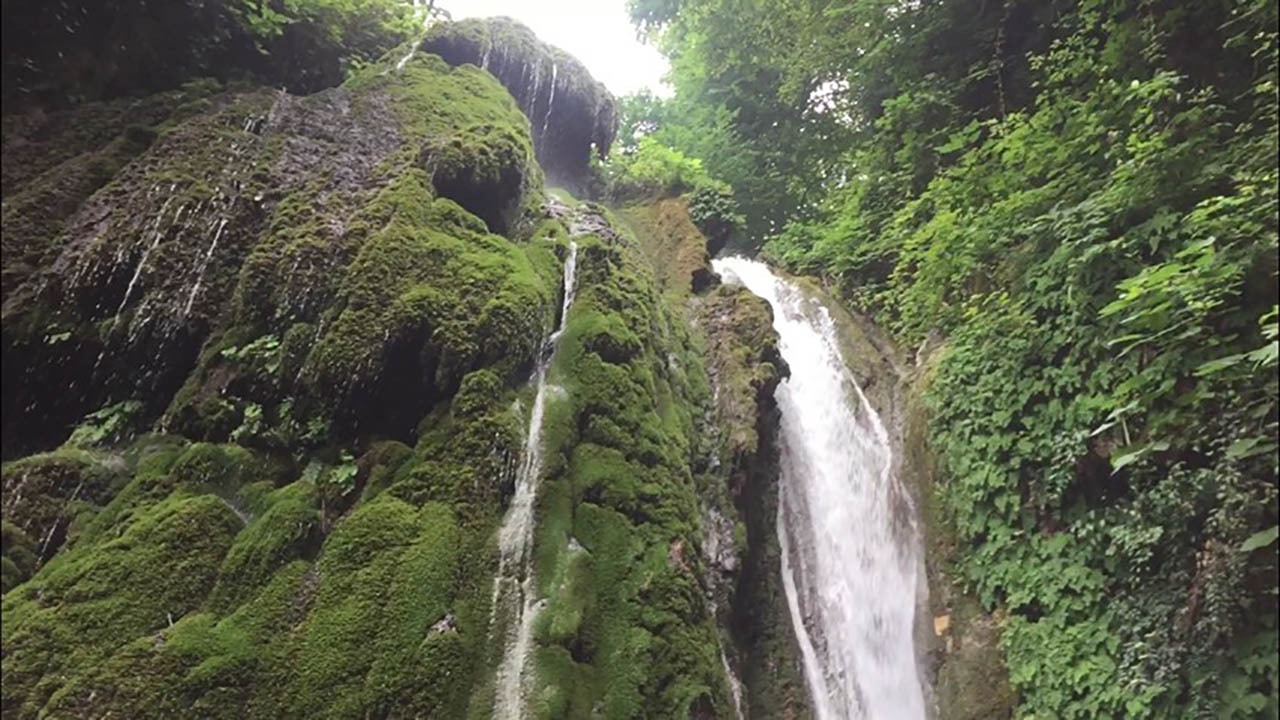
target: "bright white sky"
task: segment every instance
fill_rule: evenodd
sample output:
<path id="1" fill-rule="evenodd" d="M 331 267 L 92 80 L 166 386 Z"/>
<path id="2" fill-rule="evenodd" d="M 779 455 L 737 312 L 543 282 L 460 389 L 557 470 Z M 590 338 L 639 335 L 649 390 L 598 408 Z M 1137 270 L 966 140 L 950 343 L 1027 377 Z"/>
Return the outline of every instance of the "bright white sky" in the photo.
<path id="1" fill-rule="evenodd" d="M 658 95 L 667 96 L 671 93 L 661 79 L 668 69 L 668 62 L 656 49 L 638 40 L 626 11 L 626 0 L 440 0 L 436 6 L 449 12 L 454 20 L 473 17 L 509 16 L 527 25 L 543 40 L 568 52 L 584 63 L 594 77 L 601 81 L 618 97 L 647 87 Z"/>

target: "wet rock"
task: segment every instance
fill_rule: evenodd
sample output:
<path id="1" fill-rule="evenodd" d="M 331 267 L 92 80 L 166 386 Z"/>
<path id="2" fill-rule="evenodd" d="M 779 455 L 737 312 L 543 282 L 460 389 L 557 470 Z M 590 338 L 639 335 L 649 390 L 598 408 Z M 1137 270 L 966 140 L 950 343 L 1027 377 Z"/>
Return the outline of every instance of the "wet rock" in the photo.
<path id="1" fill-rule="evenodd" d="M 553 183 L 575 188 L 581 187 L 587 178 L 588 160 L 592 152 L 606 156 L 615 137 L 619 120 L 616 101 L 603 85 L 594 79 L 579 61 L 560 50 L 541 41 L 525 26 L 508 18 L 466 20 L 434 26 L 423 43 L 421 49 L 440 56 L 453 65 L 471 64 L 489 71 L 507 88 L 529 120 L 539 163 Z"/>
<path id="2" fill-rule="evenodd" d="M 433 141 L 423 148 L 419 162 L 428 171 L 437 194 L 450 199 L 485 222 L 489 230 L 498 234 L 506 234 L 517 220 L 525 194 L 537 180 L 531 177 L 533 163 L 527 152 L 527 142 L 509 127 L 482 124 L 465 128 L 453 136 Z"/>
<path id="3" fill-rule="evenodd" d="M 697 294 L 701 294 L 715 287 L 720 283 L 720 279 L 718 275 L 706 268 L 697 268 L 692 272 L 691 283 L 691 290 Z"/>
<path id="4" fill-rule="evenodd" d="M 432 634 L 457 633 L 457 625 L 455 616 L 451 613 L 446 613 L 441 619 L 432 625 L 431 630 Z"/>
<path id="5" fill-rule="evenodd" d="M 709 564 L 720 572 L 731 575 L 737 572 L 739 565 L 738 550 L 736 546 L 734 537 L 735 527 L 733 520 L 714 509 L 704 512 L 704 518 L 708 519 L 705 540 L 703 551 Z"/>

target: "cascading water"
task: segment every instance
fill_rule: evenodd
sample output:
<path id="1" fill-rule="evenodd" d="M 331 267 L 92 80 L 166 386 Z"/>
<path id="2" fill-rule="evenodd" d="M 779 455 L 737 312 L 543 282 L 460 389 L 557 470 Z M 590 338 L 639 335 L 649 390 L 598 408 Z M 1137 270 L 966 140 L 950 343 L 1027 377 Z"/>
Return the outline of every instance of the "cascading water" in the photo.
<path id="1" fill-rule="evenodd" d="M 507 614 L 513 618 L 504 632 L 503 659 L 497 673 L 494 716 L 500 720 L 518 720 L 523 714 L 523 673 L 531 643 L 533 624 L 542 605 L 537 596 L 531 565 L 534 523 L 534 508 L 542 467 L 542 427 L 548 390 L 547 373 L 559 339 L 564 330 L 575 289 L 577 245 L 571 240 L 564 267 L 562 306 L 558 328 L 544 341 L 534 375 L 535 394 L 526 435 L 522 461 L 516 477 L 515 492 L 499 532 L 499 570 L 495 579 L 493 595 L 493 617 L 495 621 Z"/>
<path id="2" fill-rule="evenodd" d="M 426 5 L 420 0 L 413 0 L 413 12 L 420 25 L 420 30 L 411 43 L 406 53 L 397 62 L 395 68 L 397 72 L 401 71 L 409 61 L 415 55 L 425 36 L 432 22 L 431 5 Z"/>
<path id="3" fill-rule="evenodd" d="M 545 142 L 545 137 L 547 133 L 553 110 L 558 80 L 558 67 L 553 61 L 552 66 L 550 92 L 547 107 L 543 120 L 541 131 L 538 138 L 540 142 Z"/>
<path id="4" fill-rule="evenodd" d="M 891 447 L 887 432 L 842 359 L 833 322 L 827 309 L 759 262 L 738 258 L 714 260 L 713 267 L 729 281 L 734 279 L 771 304 L 782 355 L 791 368 L 790 377 L 778 386 L 775 396 L 781 412 L 778 530 L 781 547 L 783 584 L 818 720 L 922 720 L 926 715 L 913 638 L 919 556 L 913 510 L 894 473 Z"/>

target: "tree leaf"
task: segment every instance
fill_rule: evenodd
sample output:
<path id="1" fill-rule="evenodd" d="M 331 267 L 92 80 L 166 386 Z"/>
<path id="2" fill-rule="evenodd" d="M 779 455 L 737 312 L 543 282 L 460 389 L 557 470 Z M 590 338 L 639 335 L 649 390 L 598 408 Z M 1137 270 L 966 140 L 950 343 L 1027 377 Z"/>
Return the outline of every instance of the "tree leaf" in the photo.
<path id="1" fill-rule="evenodd" d="M 1276 542 L 1278 536 L 1280 536 L 1280 526 L 1272 526 L 1272 527 L 1255 533 L 1245 540 L 1240 546 L 1240 550 L 1247 553 L 1270 545 Z"/>

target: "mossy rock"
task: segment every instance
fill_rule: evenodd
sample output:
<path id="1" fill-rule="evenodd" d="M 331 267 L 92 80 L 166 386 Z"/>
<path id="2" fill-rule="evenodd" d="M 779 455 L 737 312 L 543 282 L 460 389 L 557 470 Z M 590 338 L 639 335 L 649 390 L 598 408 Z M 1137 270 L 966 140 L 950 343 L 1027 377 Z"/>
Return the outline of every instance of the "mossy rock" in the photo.
<path id="1" fill-rule="evenodd" d="M 526 191 L 540 180 L 531 156 L 527 138 L 509 126 L 485 125 L 467 126 L 452 136 L 431 141 L 423 149 L 419 162 L 428 172 L 437 195 L 454 201 L 461 207 L 483 220 L 491 232 L 506 234 L 519 218 Z"/>
<path id="2" fill-rule="evenodd" d="M 710 380 L 715 385 L 719 425 L 727 439 L 728 462 L 738 463 L 750 460 L 759 448 L 758 428 L 761 404 L 771 403 L 772 392 L 789 371 L 777 348 L 778 338 L 773 326 L 773 313 L 767 302 L 740 286 L 720 285 L 695 302 L 696 322 L 706 338 Z"/>
<path id="3" fill-rule="evenodd" d="M 616 101 L 603 85 L 594 79 L 580 62 L 566 53 L 541 41 L 525 26 L 508 18 L 467 19 L 432 26 L 421 49 L 439 56 L 452 65 L 471 64 L 490 72 L 510 91 L 529 120 L 539 163 L 553 183 L 580 189 L 586 183 L 590 154 L 606 156 L 615 137 L 619 120 Z"/>
<path id="4" fill-rule="evenodd" d="M 413 693 L 414 670 L 432 647 L 423 643 L 450 607 L 459 556 L 458 530 L 447 507 L 431 503 L 420 510 L 385 494 L 355 511 L 331 536 L 316 569 L 320 580 L 313 609 L 298 634 L 284 670 L 290 681 L 278 691 L 292 714 L 318 714 L 334 717 L 361 716 L 378 708 L 391 708 Z M 433 715 L 461 701 L 447 693 Z M 465 689 L 455 687 L 453 695 Z"/>
<path id="5" fill-rule="evenodd" d="M 249 600 L 270 581 L 277 569 L 297 559 L 314 559 L 322 542 L 320 509 L 316 488 L 307 481 L 298 481 L 271 493 L 255 504 L 261 508 L 247 519 L 247 525 L 236 537 L 220 568 L 217 581 L 209 596 L 209 607 L 215 611 L 227 612 Z"/>
<path id="6" fill-rule="evenodd" d="M 141 508 L 118 537 L 106 538 L 58 557 L 35 578 L 4 598 L 3 704 L 21 717 L 34 716 L 56 691 L 68 673 L 101 661 L 117 648 L 148 633 L 153 633 L 198 607 L 215 581 L 217 568 L 241 523 L 232 511 L 214 496 L 175 496 Z"/>
<path id="7" fill-rule="evenodd" d="M 535 629 L 537 680 L 532 709 L 549 717 L 588 717 L 597 712 L 610 717 L 699 717 L 731 714 L 729 690 L 720 662 L 717 636 L 702 585 L 705 569 L 698 548 L 699 499 L 690 461 L 695 432 L 693 417 L 702 414 L 706 385 L 690 381 L 679 358 L 694 356 L 688 337 L 673 330 L 676 324 L 628 230 L 609 223 L 607 239 L 578 235 L 578 289 L 552 368 L 551 381 L 563 385 L 566 394 L 547 410 L 548 453 L 553 459 L 538 504 L 534 569 L 547 606 Z"/>
<path id="8" fill-rule="evenodd" d="M 318 396 L 331 396 L 335 387 L 345 391 L 343 403 L 356 420 L 402 438 L 436 401 L 453 395 L 466 373 L 493 364 L 506 379 L 531 361 L 553 302 L 547 283 L 525 251 L 496 236 L 476 234 L 458 237 L 415 223 L 413 201 L 404 203 L 384 230 L 369 239 L 349 269 L 340 294 L 342 309 L 310 353 L 301 376 Z M 426 193 L 426 178 L 418 170 L 402 179 Z"/>
<path id="9" fill-rule="evenodd" d="M 3 464 L 4 546 L 5 592 L 28 577 L 73 538 L 82 515 L 91 514 L 113 497 L 127 480 L 122 459 L 110 455 L 71 449 L 54 451 Z"/>

